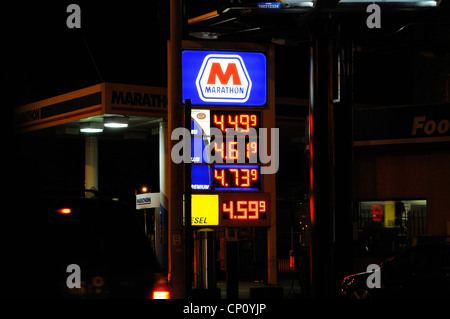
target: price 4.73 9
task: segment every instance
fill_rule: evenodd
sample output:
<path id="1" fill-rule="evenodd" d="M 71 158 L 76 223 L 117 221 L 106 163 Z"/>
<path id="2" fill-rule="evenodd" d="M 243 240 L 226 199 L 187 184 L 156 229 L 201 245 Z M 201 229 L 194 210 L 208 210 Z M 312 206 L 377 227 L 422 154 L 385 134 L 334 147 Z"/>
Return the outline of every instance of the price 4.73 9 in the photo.
<path id="1" fill-rule="evenodd" d="M 227 189 L 232 190 L 241 190 L 245 189 L 252 190 L 260 190 L 260 171 L 258 166 L 234 165 L 218 165 L 212 167 L 213 185 L 213 189 L 219 190 L 223 190 Z"/>

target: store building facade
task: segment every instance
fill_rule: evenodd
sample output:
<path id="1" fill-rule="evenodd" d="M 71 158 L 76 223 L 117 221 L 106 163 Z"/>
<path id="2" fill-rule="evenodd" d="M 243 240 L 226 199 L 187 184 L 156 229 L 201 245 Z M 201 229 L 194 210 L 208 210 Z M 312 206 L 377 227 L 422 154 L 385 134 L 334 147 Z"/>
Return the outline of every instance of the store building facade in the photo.
<path id="1" fill-rule="evenodd" d="M 357 244 L 357 256 L 368 256 L 384 258 L 413 245 L 419 236 L 437 236 L 450 235 L 450 104 L 411 105 L 392 107 L 356 107 L 354 114 L 354 197 L 355 201 L 354 238 Z"/>

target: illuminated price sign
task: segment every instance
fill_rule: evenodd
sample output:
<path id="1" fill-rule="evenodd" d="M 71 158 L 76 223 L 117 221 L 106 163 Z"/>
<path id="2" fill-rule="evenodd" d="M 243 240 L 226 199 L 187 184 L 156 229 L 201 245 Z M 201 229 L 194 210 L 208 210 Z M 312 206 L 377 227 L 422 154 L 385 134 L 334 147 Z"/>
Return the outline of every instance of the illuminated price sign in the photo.
<path id="1" fill-rule="evenodd" d="M 221 111 L 211 111 L 211 121 L 210 126 L 219 129 L 223 134 L 222 141 L 218 142 L 214 140 L 210 144 L 213 156 L 220 156 L 223 162 L 246 163 L 259 163 L 258 154 L 258 131 L 260 127 L 260 112 L 243 112 Z M 232 137 L 226 135 L 232 132 L 236 136 Z"/>
<path id="2" fill-rule="evenodd" d="M 220 226 L 268 226 L 270 218 L 269 219 L 270 209 L 269 193 L 250 193 L 243 196 L 240 194 L 221 194 L 219 197 L 219 204 Z"/>
<path id="3" fill-rule="evenodd" d="M 192 180 L 191 184 L 192 190 L 209 191 L 261 191 L 261 178 L 260 167 L 257 165 L 212 165 L 202 164 L 200 165 L 192 165 Z"/>
<path id="4" fill-rule="evenodd" d="M 212 165 L 211 171 L 212 179 L 212 190 L 217 190 L 221 191 L 225 190 L 230 191 L 256 191 L 261 189 L 261 175 L 259 166 L 255 165 Z"/>
<path id="5" fill-rule="evenodd" d="M 252 128 L 256 130 L 256 134 L 260 126 L 260 112 L 244 112 L 222 111 L 217 111 L 211 110 L 211 126 L 220 129 L 224 134 L 230 129 L 234 129 L 238 133 L 242 133 L 247 134 L 251 133 Z"/>
<path id="6" fill-rule="evenodd" d="M 260 112 L 241 112 L 227 111 L 205 110 L 192 110 L 191 118 L 192 118 L 191 130 L 192 138 L 192 146 L 191 157 L 193 163 L 259 163 L 258 151 L 259 149 L 259 140 L 258 136 L 261 119 Z M 222 134 L 218 136 L 211 134 L 217 134 L 217 129 Z M 211 128 L 216 129 L 215 133 L 211 132 Z"/>
<path id="7" fill-rule="evenodd" d="M 218 155 L 222 160 L 222 162 L 227 163 L 231 161 L 237 163 L 258 163 L 258 140 L 250 140 L 247 138 L 242 138 L 236 137 L 236 139 L 232 141 L 218 142 L 215 141 L 211 142 L 212 154 L 217 157 Z"/>

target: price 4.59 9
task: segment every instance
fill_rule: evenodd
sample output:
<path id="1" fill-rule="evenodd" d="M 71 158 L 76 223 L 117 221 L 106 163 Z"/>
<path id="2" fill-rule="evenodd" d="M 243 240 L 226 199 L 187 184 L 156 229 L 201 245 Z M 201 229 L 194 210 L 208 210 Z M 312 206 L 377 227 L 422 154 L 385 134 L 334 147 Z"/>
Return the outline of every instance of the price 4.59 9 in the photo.
<path id="1" fill-rule="evenodd" d="M 267 204 L 266 200 L 230 200 L 222 202 L 222 207 L 223 219 L 227 219 L 234 220 L 232 219 L 245 220 L 254 220 L 265 219 L 267 210 Z"/>

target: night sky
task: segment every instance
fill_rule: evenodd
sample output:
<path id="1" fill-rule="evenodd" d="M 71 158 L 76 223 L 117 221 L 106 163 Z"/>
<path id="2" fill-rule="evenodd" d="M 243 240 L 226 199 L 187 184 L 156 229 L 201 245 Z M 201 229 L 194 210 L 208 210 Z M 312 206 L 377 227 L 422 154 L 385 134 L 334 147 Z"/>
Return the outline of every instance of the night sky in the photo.
<path id="1" fill-rule="evenodd" d="M 66 20 L 69 15 L 65 10 L 71 2 L 16 2 L 5 7 L 2 22 L 2 46 L 6 57 L 3 61 L 3 106 L 8 112 L 4 147 L 12 160 L 12 166 L 24 178 L 36 175 L 40 179 L 45 178 L 45 172 L 52 168 L 56 169 L 54 184 L 60 183 L 67 171 L 74 176 L 82 174 L 84 168 L 78 165 L 64 170 L 61 164 L 70 161 L 82 163 L 83 144 L 78 140 L 56 142 L 66 144 L 63 157 L 40 158 L 44 153 L 62 154 L 51 140 L 27 141 L 27 151 L 24 155 L 17 142 L 23 138 L 12 135 L 11 108 L 103 82 L 113 82 L 167 87 L 167 57 L 166 42 L 169 36 L 169 1 L 155 1 L 99 2 L 77 1 L 81 8 L 81 29 L 69 29 L 66 25 Z M 400 22 L 389 25 L 384 19 L 385 36 L 367 29 L 351 29 L 355 33 L 357 52 L 354 59 L 354 99 L 356 103 L 386 105 L 439 102 L 445 89 L 441 85 L 450 68 L 448 42 L 448 24 L 436 26 L 429 23 L 440 19 L 428 20 L 416 16 L 414 22 L 422 22 L 408 24 L 401 32 L 397 32 Z M 298 46 L 276 46 L 276 96 L 308 98 L 309 82 L 309 44 L 304 39 Z M 187 0 L 185 16 L 189 18 L 216 9 L 216 1 Z M 112 162 L 113 168 L 121 165 Z"/>
<path id="2" fill-rule="evenodd" d="M 69 13 L 65 10 L 71 2 L 16 3 L 8 7 L 8 13 L 5 21 L 7 33 L 3 40 L 8 57 L 4 62 L 7 87 L 5 91 L 6 107 L 9 112 L 7 119 L 12 119 L 11 110 L 15 107 L 103 82 L 112 82 L 158 86 L 167 86 L 166 43 L 168 32 L 164 15 L 157 12 L 157 1 L 116 3 L 108 2 L 77 2 L 81 8 L 81 29 L 69 29 L 65 23 Z M 8 120 L 5 148 L 11 161 L 10 167 L 16 174 L 10 182 L 15 195 L 20 188 L 35 192 L 47 187 L 52 189 L 81 188 L 84 183 L 84 140 L 79 138 L 65 139 L 53 136 L 35 137 L 31 134 L 21 136 L 12 134 L 12 123 Z M 137 147 L 136 143 L 100 141 L 99 174 L 102 186 L 109 195 L 134 195 L 135 183 L 148 183 L 150 179 L 155 181 L 155 191 L 159 191 L 157 158 L 158 146 L 157 138 L 151 138 L 144 147 Z M 125 187 L 128 191 L 117 190 L 118 185 Z M 124 161 L 129 164 L 125 169 Z"/>
<path id="3" fill-rule="evenodd" d="M 65 25 L 68 14 L 65 9 L 72 2 L 16 4 L 9 6 L 6 23 L 9 31 L 3 41 L 7 43 L 6 84 L 7 109 L 11 112 L 12 108 L 103 82 L 112 82 L 167 87 L 167 41 L 169 37 L 169 12 L 168 1 L 126 2 L 79 2 L 81 14 L 81 29 L 70 29 Z M 65 139 L 53 136 L 39 137 L 11 135 L 9 129 L 7 133 L 11 144 L 8 148 L 12 150 L 12 166 L 17 173 L 13 181 L 14 189 L 26 186 L 36 189 L 42 186 L 53 188 L 84 185 L 84 143 L 82 139 Z M 159 191 L 157 154 L 158 140 L 152 137 L 144 147 L 132 147 L 131 143 L 100 141 L 99 178 L 103 190 L 114 196 L 123 194 L 120 185 L 133 195 L 135 183 L 151 183 L 154 191 Z M 280 52 L 294 61 L 288 67 L 299 70 L 295 81 L 291 81 L 281 72 L 277 73 L 277 82 L 282 83 L 280 90 L 284 96 L 296 96 L 300 93 L 303 98 L 307 98 L 307 51 L 280 48 Z M 192 17 L 215 9 L 215 1 L 187 1 L 185 17 Z M 299 91 L 297 81 L 304 84 Z M 146 167 L 141 172 L 135 167 Z M 145 153 L 137 151 L 146 148 Z M 115 172 L 112 176 L 107 172 Z"/>
<path id="4" fill-rule="evenodd" d="M 8 51 L 11 55 L 8 64 L 11 88 L 16 92 L 14 101 L 18 106 L 40 99 L 106 81 L 112 82 L 135 83 L 164 86 L 166 82 L 166 60 L 165 43 L 168 33 L 163 30 L 165 22 L 157 19 L 156 1 L 144 2 L 113 3 L 109 2 L 97 3 L 79 2 L 81 10 L 81 29 L 69 29 L 66 25 L 66 20 L 69 15 L 65 10 L 70 2 L 46 3 L 38 3 L 15 5 L 10 10 L 11 17 L 8 30 L 14 31 L 8 34 Z"/>

